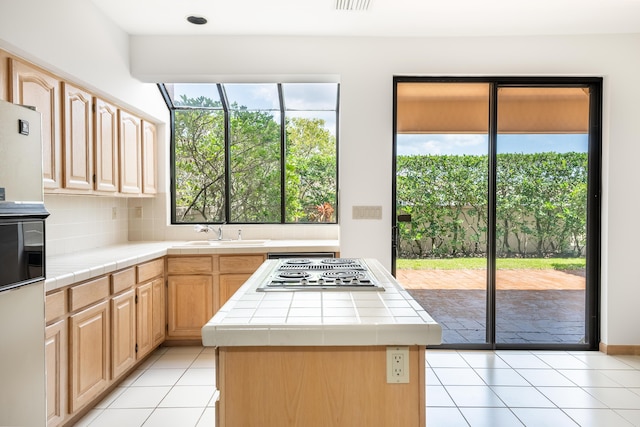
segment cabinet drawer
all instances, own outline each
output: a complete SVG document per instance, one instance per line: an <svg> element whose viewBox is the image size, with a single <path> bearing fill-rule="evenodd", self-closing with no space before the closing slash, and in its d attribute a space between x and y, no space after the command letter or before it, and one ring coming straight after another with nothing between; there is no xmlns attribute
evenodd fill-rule
<svg viewBox="0 0 640 427"><path fill-rule="evenodd" d="M167 270L169 274L194 274L211 273L213 270L212 256L196 256L194 257L185 257L167 258Z"/></svg>
<svg viewBox="0 0 640 427"><path fill-rule="evenodd" d="M66 313L67 309L66 292L62 290L46 295L45 304L45 314L47 323L58 318L62 316Z"/></svg>
<svg viewBox="0 0 640 427"><path fill-rule="evenodd" d="M219 262L220 274L229 273L253 273L264 261L264 255L250 255L234 256L228 255L230 256L220 256Z"/></svg>
<svg viewBox="0 0 640 427"><path fill-rule="evenodd" d="M109 296L109 276L104 276L104 277L79 285L71 287L69 290L70 310L74 311L87 306Z"/></svg>
<svg viewBox="0 0 640 427"><path fill-rule="evenodd" d="M134 268L130 268L116 273L111 274L111 293L115 294L132 287L135 283L135 272Z"/></svg>
<svg viewBox="0 0 640 427"><path fill-rule="evenodd" d="M161 275L164 273L164 259L160 258L137 266L137 283L142 283Z"/></svg>

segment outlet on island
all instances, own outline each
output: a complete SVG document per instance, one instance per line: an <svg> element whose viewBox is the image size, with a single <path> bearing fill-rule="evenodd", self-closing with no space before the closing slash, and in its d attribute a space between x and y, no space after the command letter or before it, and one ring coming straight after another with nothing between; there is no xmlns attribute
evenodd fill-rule
<svg viewBox="0 0 640 427"><path fill-rule="evenodd" d="M387 347L387 383L409 383L409 348L405 346L406 347Z"/></svg>

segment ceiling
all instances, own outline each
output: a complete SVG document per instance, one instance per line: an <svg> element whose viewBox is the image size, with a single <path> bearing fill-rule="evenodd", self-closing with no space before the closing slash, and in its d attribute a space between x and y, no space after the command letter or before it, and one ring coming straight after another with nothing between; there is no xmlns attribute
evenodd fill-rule
<svg viewBox="0 0 640 427"><path fill-rule="evenodd" d="M482 36L640 33L640 0L371 0L367 11L336 10L336 0L91 0L94 4L127 33L134 35L203 35L366 36L394 37L399 36ZM189 24L185 18L191 15L205 17L209 22L204 25Z"/></svg>

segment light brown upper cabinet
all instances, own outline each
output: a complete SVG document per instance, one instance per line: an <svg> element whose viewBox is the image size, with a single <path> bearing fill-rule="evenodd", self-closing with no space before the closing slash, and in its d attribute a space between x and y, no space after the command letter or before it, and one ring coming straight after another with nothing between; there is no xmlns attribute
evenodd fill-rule
<svg viewBox="0 0 640 427"><path fill-rule="evenodd" d="M145 194L157 194L157 132L155 124L143 121L143 135L142 156L143 160L142 165L142 189Z"/></svg>
<svg viewBox="0 0 640 427"><path fill-rule="evenodd" d="M123 110L119 110L119 129L120 143L119 147L120 159L120 193L137 194L141 193L142 187L142 175L141 171L142 149L142 142L141 119Z"/></svg>
<svg viewBox="0 0 640 427"><path fill-rule="evenodd" d="M63 181L64 188L78 190L93 190L93 131L92 94L63 81L62 86L64 103L62 111L64 127L63 138L64 142L63 147L64 170Z"/></svg>
<svg viewBox="0 0 640 427"><path fill-rule="evenodd" d="M0 50L0 100L9 101L9 56L5 51Z"/></svg>
<svg viewBox="0 0 640 427"><path fill-rule="evenodd" d="M64 81L49 72L0 50L0 99L14 103L34 107L42 116L43 164L43 178L45 193L93 194L154 195L158 192L157 167L158 148L156 125L119 108L117 104L111 103L71 82Z"/></svg>
<svg viewBox="0 0 640 427"><path fill-rule="evenodd" d="M114 193L118 191L118 122L117 109L114 105L99 98L95 98L95 122L94 126L95 138L95 183L94 190L101 192L107 192Z"/></svg>
<svg viewBox="0 0 640 427"><path fill-rule="evenodd" d="M45 72L11 57L10 62L11 90L11 102L22 105L33 106L42 116L43 166L44 189L57 189L61 187L61 156L60 107L60 80Z"/></svg>

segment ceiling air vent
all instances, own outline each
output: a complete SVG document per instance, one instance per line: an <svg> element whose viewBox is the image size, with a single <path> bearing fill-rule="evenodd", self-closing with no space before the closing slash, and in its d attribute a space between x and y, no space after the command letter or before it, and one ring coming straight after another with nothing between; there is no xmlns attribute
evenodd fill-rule
<svg viewBox="0 0 640 427"><path fill-rule="evenodd" d="M363 11L368 10L370 4L370 0L336 0L336 10L359 11Z"/></svg>

